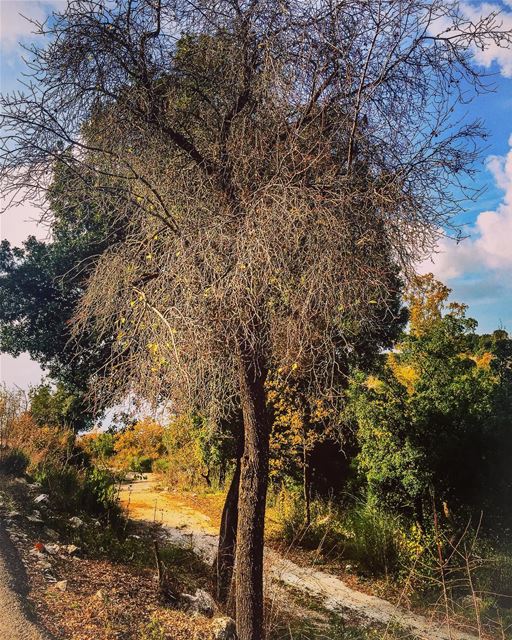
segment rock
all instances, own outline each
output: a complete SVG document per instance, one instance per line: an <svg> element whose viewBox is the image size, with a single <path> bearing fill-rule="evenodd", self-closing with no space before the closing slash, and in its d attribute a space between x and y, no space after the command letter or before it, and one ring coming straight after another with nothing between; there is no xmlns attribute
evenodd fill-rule
<svg viewBox="0 0 512 640"><path fill-rule="evenodd" d="M63 592L65 592L67 589L67 580L62 580L55 583L55 588Z"/></svg>
<svg viewBox="0 0 512 640"><path fill-rule="evenodd" d="M180 594L180 599L185 605L186 610L194 614L199 614L208 617L213 617L216 608L215 601L209 593L202 589L197 589L195 595L185 594L186 593Z"/></svg>
<svg viewBox="0 0 512 640"><path fill-rule="evenodd" d="M33 523L39 524L43 523L43 521L39 513L40 512L35 511L32 515L27 516L27 520Z"/></svg>
<svg viewBox="0 0 512 640"><path fill-rule="evenodd" d="M46 494L41 494L34 498L34 503L38 504L43 503L47 503L49 499L49 496Z"/></svg>
<svg viewBox="0 0 512 640"><path fill-rule="evenodd" d="M21 514L17 511L13 511L15 510L8 512L7 517L11 519L13 519L19 517L20 517Z"/></svg>
<svg viewBox="0 0 512 640"><path fill-rule="evenodd" d="M45 528L44 531L45 535L56 543L59 539L59 534L54 530L49 528Z"/></svg>
<svg viewBox="0 0 512 640"><path fill-rule="evenodd" d="M51 555L57 555L60 550L60 546L59 545L50 543L45 545L45 550Z"/></svg>
<svg viewBox="0 0 512 640"><path fill-rule="evenodd" d="M213 640L236 640L236 627L235 622L232 618L228 617L219 617L214 620L212 624L212 636Z"/></svg>
<svg viewBox="0 0 512 640"><path fill-rule="evenodd" d="M94 598L103 601L104 599L104 594L102 590L100 589L95 593Z"/></svg>
<svg viewBox="0 0 512 640"><path fill-rule="evenodd" d="M73 555L79 552L80 550L81 549L73 544L70 544L66 546L65 549L68 554L69 555Z"/></svg>
<svg viewBox="0 0 512 640"><path fill-rule="evenodd" d="M27 480L23 477L17 477L16 479L15 477L15 482L26 485L28 484Z"/></svg>
<svg viewBox="0 0 512 640"><path fill-rule="evenodd" d="M73 528L78 528L82 526L83 526L84 522L79 517L75 516L74 516L69 519L69 522Z"/></svg>
<svg viewBox="0 0 512 640"><path fill-rule="evenodd" d="M36 482L27 485L29 489L35 491L41 488L41 484L37 482Z"/></svg>

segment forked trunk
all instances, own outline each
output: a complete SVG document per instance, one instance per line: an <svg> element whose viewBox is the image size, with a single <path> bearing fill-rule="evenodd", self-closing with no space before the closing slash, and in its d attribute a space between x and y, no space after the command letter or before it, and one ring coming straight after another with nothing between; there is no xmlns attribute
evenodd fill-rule
<svg viewBox="0 0 512 640"><path fill-rule="evenodd" d="M227 494L222 514L219 538L218 550L214 566L216 582L216 592L217 600L224 605L227 602L231 587L235 556L237 528L238 524L238 507L239 489L241 465L241 450L237 455L235 471Z"/></svg>
<svg viewBox="0 0 512 640"><path fill-rule="evenodd" d="M239 640L260 640L264 639L263 616L263 545L265 508L268 479L268 468L270 425L265 396L265 383L266 371L255 365L256 360L244 354L240 359L240 393L244 424L244 449L241 465L236 553L236 572L235 576L236 588L236 621Z"/></svg>

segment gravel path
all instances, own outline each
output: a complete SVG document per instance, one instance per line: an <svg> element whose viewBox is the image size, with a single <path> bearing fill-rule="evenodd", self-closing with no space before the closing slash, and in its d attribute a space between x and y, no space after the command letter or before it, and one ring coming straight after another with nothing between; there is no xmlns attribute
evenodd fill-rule
<svg viewBox="0 0 512 640"><path fill-rule="evenodd" d="M382 625L397 623L412 632L417 640L477 640L476 636L442 625L433 620L398 607L388 601L353 589L335 576L311 567L301 567L271 549L265 549L265 576L276 584L284 584L301 591L306 595L318 597L326 609L339 613L350 610L363 620ZM168 537L176 543L191 546L209 563L213 560L217 545L217 532L208 517L185 504L179 497L158 490L157 481L152 474L147 474L144 479L133 480L130 485L125 485L121 493L121 500L125 506L129 506L130 516L135 519L151 521L155 519L165 527Z"/></svg>
<svg viewBox="0 0 512 640"><path fill-rule="evenodd" d="M25 599L27 593L25 570L6 532L0 518L0 640L49 640L48 636L42 633L35 624Z"/></svg>

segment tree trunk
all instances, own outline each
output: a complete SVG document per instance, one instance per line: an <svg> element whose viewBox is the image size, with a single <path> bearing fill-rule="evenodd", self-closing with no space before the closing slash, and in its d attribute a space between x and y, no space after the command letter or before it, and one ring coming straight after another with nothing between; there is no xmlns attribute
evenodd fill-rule
<svg viewBox="0 0 512 640"><path fill-rule="evenodd" d="M311 523L311 483L310 472L309 457L306 444L306 436L304 436L303 445L303 492L305 504L305 524L308 528Z"/></svg>
<svg viewBox="0 0 512 640"><path fill-rule="evenodd" d="M236 621L239 640L262 640L264 636L263 613L263 569L264 521L268 480L268 461L269 455L270 421L265 399L265 385L266 371L259 367L252 353L240 353L240 394L244 425L244 450L241 463L241 472L239 492L236 556Z"/></svg>
<svg viewBox="0 0 512 640"><path fill-rule="evenodd" d="M216 586L216 596L219 603L226 604L229 595L231 586L234 565L238 519L238 507L239 489L241 465L241 449L237 454L235 471L226 497L222 514L217 555L214 563Z"/></svg>

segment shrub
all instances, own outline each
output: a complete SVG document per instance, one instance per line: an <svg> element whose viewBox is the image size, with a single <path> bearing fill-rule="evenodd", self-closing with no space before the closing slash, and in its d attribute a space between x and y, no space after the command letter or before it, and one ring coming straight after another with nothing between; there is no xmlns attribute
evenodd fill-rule
<svg viewBox="0 0 512 640"><path fill-rule="evenodd" d="M366 501L361 501L351 508L345 519L345 526L349 534L349 540L346 549L346 554L359 563L358 565L373 575L383 575L388 576L397 574L400 568L401 550L401 523L396 516L379 508L368 498Z"/></svg>
<svg viewBox="0 0 512 640"><path fill-rule="evenodd" d="M142 472L151 471L152 462L161 457L165 449L162 441L164 433L163 427L155 421L150 418L144 418L144 419L118 433L114 440L114 447L115 455L113 459L114 465L121 469L129 469L133 471Z"/></svg>
<svg viewBox="0 0 512 640"><path fill-rule="evenodd" d="M152 471L153 464L154 460L151 456L140 456L134 455L129 461L128 465L130 470L139 473L148 473Z"/></svg>
<svg viewBox="0 0 512 640"><path fill-rule="evenodd" d="M87 433L81 436L78 441L78 445L95 461L104 462L109 460L114 455L114 443L115 439L113 434L108 432L96 432Z"/></svg>
<svg viewBox="0 0 512 640"><path fill-rule="evenodd" d="M170 462L169 460L164 458L160 458L153 463L153 471L158 472L156 473L166 474L169 472L170 466Z"/></svg>
<svg viewBox="0 0 512 640"><path fill-rule="evenodd" d="M5 452L0 455L0 472L9 475L16 476L20 476L24 474L29 464L29 459L23 452L17 449L12 449Z"/></svg>
<svg viewBox="0 0 512 640"><path fill-rule="evenodd" d="M81 484L79 472L76 468L68 466L64 467L58 467L47 464L39 467L35 470L34 475L35 480L41 484L43 490L50 495L52 505L57 511L72 512L79 511L81 488Z"/></svg>
<svg viewBox="0 0 512 640"><path fill-rule="evenodd" d="M346 537L343 530L341 513L332 500L326 500L316 499L311 502L311 519L310 524L306 526L306 514L305 503L301 491L298 487L287 488L284 484L275 499L275 511L277 515L277 527L275 531L275 536L289 544L297 544L305 548L321 550L325 552L342 554Z"/></svg>
<svg viewBox="0 0 512 640"><path fill-rule="evenodd" d="M82 503L86 510L90 512L96 512L116 510L118 507L118 501L119 491L117 479L110 471L93 466L92 468L87 470L82 489L83 498Z"/></svg>
<svg viewBox="0 0 512 640"><path fill-rule="evenodd" d="M118 501L117 478L109 471L95 467L85 470L80 470L72 466L58 467L47 465L34 472L35 479L40 482L44 490L50 495L53 507L57 510L68 513L84 512L97 515L108 512L117 512L119 508Z"/></svg>
<svg viewBox="0 0 512 640"><path fill-rule="evenodd" d="M23 452L29 460L29 471L47 465L57 467L63 465L73 456L74 434L71 430L61 427L42 425L37 425L29 413L23 413L14 420L10 429L10 443L12 447Z"/></svg>

